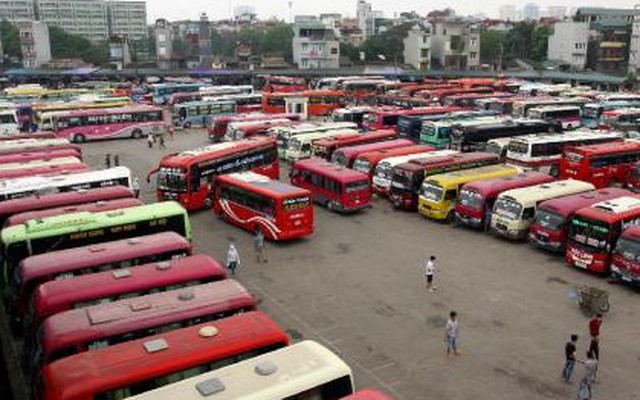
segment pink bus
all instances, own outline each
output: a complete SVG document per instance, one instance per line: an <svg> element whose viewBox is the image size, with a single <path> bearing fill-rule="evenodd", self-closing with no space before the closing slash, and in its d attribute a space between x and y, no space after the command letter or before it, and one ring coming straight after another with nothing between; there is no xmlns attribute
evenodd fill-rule
<svg viewBox="0 0 640 400"><path fill-rule="evenodd" d="M166 126L164 116L163 109L158 107L140 105L105 109L93 109L46 113L42 114L42 122L43 130L52 130L58 138L65 138L77 143L81 143L90 140L121 138L141 138L149 134L158 135L164 132Z"/></svg>
<svg viewBox="0 0 640 400"><path fill-rule="evenodd" d="M71 157L75 157L82 160L82 155L80 149L74 149L71 148L67 149L63 149L36 151L32 152L4 154L0 155L0 164L4 164L24 162L36 160L44 160L56 158Z"/></svg>
<svg viewBox="0 0 640 400"><path fill-rule="evenodd" d="M331 162L342 166L351 168L355 160L358 156L369 152L392 149L414 145L415 143L408 139L394 139L380 142L377 142L341 148L334 151L331 157Z"/></svg>

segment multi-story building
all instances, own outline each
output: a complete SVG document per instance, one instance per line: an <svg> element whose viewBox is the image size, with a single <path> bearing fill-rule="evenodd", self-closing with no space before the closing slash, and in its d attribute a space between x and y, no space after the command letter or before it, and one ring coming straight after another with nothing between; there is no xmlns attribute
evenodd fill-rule
<svg viewBox="0 0 640 400"><path fill-rule="evenodd" d="M632 24L632 32L630 41L629 52L629 59L628 72L633 74L637 76L640 74L640 5L637 5L633 7L636 12L633 19Z"/></svg>
<svg viewBox="0 0 640 400"><path fill-rule="evenodd" d="M38 68L48 63L51 59L51 54L49 32L47 25L43 22L39 21L21 21L16 23L19 30L19 38L22 56L22 63L25 68Z"/></svg>
<svg viewBox="0 0 640 400"><path fill-rule="evenodd" d="M480 64L480 23L476 20L462 17L450 16L432 20L433 31L431 41L431 50L432 58L438 63L438 67L451 70L476 69Z"/></svg>
<svg viewBox="0 0 640 400"><path fill-rule="evenodd" d="M165 19L159 19L155 21L154 34L156 50L155 52L158 66L161 69L170 69L172 64L171 65L172 52L173 32L171 24Z"/></svg>
<svg viewBox="0 0 640 400"><path fill-rule="evenodd" d="M627 72L628 64L631 40L631 36L634 17L638 12L633 9L620 9L583 7L577 9L574 20L580 22L585 22L589 24L589 34L586 67L601 72Z"/></svg>
<svg viewBox="0 0 640 400"><path fill-rule="evenodd" d="M404 63L410 65L417 70L423 71L430 69L430 63L431 55L430 51L431 47L431 27L429 24L417 23L408 31L407 36L403 39L404 47Z"/></svg>
<svg viewBox="0 0 640 400"><path fill-rule="evenodd" d="M547 57L550 61L554 61L570 65L572 69L579 70L583 70L586 66L589 35L589 23L585 22L578 22L570 20L554 23L552 35L548 39L548 53Z"/></svg>
<svg viewBox="0 0 640 400"><path fill-rule="evenodd" d="M107 3L109 34L119 36L126 35L129 40L137 40L145 38L147 34L147 24L146 3L143 1L109 1Z"/></svg>
<svg viewBox="0 0 640 400"><path fill-rule="evenodd" d="M30 20L39 20L50 26L57 26L70 33L83 36L93 41L105 41L112 35L125 35L134 40L146 37L146 3L142 1L131 2L127 1L81 0L0 0L0 18L14 22Z"/></svg>
<svg viewBox="0 0 640 400"><path fill-rule="evenodd" d="M364 0L358 0L357 7L357 12L356 14L359 28L360 28L362 33L365 40L376 34L376 19L380 19L384 17L382 11L374 10L372 9L372 5Z"/></svg>
<svg viewBox="0 0 640 400"><path fill-rule="evenodd" d="M315 17L309 16L296 16L293 28L294 32L294 36L292 45L293 49L293 62L297 64L298 68L303 69L330 68L339 68L339 60L340 54L339 47L339 43L336 39L333 27L329 27Z"/></svg>

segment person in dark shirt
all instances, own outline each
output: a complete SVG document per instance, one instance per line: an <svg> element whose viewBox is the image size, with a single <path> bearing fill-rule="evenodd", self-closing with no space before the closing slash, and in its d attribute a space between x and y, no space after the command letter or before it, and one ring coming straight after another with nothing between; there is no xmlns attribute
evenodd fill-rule
<svg viewBox="0 0 640 400"><path fill-rule="evenodd" d="M575 358L576 350L576 344L578 339L578 335L572 334L570 338L570 341L566 343L565 348L565 357L566 359L564 368L562 373L562 377L565 382L569 383L576 361L576 356Z"/></svg>

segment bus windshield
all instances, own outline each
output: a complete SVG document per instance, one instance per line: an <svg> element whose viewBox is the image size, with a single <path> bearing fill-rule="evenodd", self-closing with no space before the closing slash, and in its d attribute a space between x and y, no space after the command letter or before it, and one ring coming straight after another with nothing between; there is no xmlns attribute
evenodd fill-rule
<svg viewBox="0 0 640 400"><path fill-rule="evenodd" d="M390 180L392 177L393 170L393 166L389 163L385 162L377 165L375 169L375 175L381 178Z"/></svg>
<svg viewBox="0 0 640 400"><path fill-rule="evenodd" d="M413 175L411 171L398 170L394 172L392 180L392 186L399 189L413 189Z"/></svg>
<svg viewBox="0 0 640 400"><path fill-rule="evenodd" d="M513 199L504 197L497 198L494 208L494 212L502 217L513 220L518 219L521 214L522 210L522 205Z"/></svg>
<svg viewBox="0 0 640 400"><path fill-rule="evenodd" d="M559 229L565 221L565 217L557 213L547 210L541 208L537 210L535 218L535 223L539 225L544 228L552 230Z"/></svg>
<svg viewBox="0 0 640 400"><path fill-rule="evenodd" d="M640 262L640 242L633 240L624 238L620 238L616 246L614 253L620 255L625 258L636 262Z"/></svg>
<svg viewBox="0 0 640 400"><path fill-rule="evenodd" d="M434 137L436 132L435 126L431 124L425 124L424 126L423 124L422 132L423 136L430 137Z"/></svg>
<svg viewBox="0 0 640 400"><path fill-rule="evenodd" d="M513 153L522 154L526 155L528 152L528 148L529 148L527 143L513 140L509 142L508 147L508 151Z"/></svg>
<svg viewBox="0 0 640 400"><path fill-rule="evenodd" d="M182 192L185 192L187 187L187 179L186 170L178 168L163 168L165 167L159 169L158 174L158 189Z"/></svg>
<svg viewBox="0 0 640 400"><path fill-rule="evenodd" d="M425 182L422 187L422 195L428 200L436 202L441 200L444 191L442 187L431 183Z"/></svg>
<svg viewBox="0 0 640 400"><path fill-rule="evenodd" d="M377 123L378 119L378 115L375 113L370 113L364 116L364 121L368 123L374 124Z"/></svg>
<svg viewBox="0 0 640 400"><path fill-rule="evenodd" d="M365 190L367 189L369 184L368 181L364 180L362 181L357 181L346 183L345 188L347 193L351 193L360 191Z"/></svg>
<svg viewBox="0 0 640 400"><path fill-rule="evenodd" d="M601 114L601 110L599 106L595 107L587 105L583 109L583 116L589 118L599 118L600 114Z"/></svg>
<svg viewBox="0 0 640 400"><path fill-rule="evenodd" d="M474 190L470 189L462 189L460 193L459 202L461 205L475 209L482 209L484 204L484 199L481 194Z"/></svg>
<svg viewBox="0 0 640 400"><path fill-rule="evenodd" d="M363 159L355 159L354 163L352 168L357 171L360 172L368 174L370 172L371 168L371 163L369 160Z"/></svg>
<svg viewBox="0 0 640 400"><path fill-rule="evenodd" d="M610 229L609 227L598 221L593 221L582 218L574 218L571 222L571 238L578 243L600 250L604 250L607 248Z"/></svg>

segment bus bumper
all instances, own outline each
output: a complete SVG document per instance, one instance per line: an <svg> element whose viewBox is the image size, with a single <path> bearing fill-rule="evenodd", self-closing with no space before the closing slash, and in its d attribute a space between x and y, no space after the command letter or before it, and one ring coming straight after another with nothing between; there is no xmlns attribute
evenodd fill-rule
<svg viewBox="0 0 640 400"><path fill-rule="evenodd" d="M525 240L527 236L527 231L518 229L509 228L506 226L500 224L496 224L492 223L490 227L490 231L494 234L511 240Z"/></svg>
<svg viewBox="0 0 640 400"><path fill-rule="evenodd" d="M531 232L528 236L529 243L530 243L536 247L540 248L547 251L560 254L564 252L565 248L564 243L559 241L549 241L544 237L537 235Z"/></svg>
<svg viewBox="0 0 640 400"><path fill-rule="evenodd" d="M437 208L433 208L428 202L419 201L418 212L425 217L430 219L439 220L445 220L447 216L447 212L443 210Z"/></svg>
<svg viewBox="0 0 640 400"><path fill-rule="evenodd" d="M457 212L456 213L456 220L460 223L466 226L468 226L477 229L482 229L484 226L483 219L481 218L468 217Z"/></svg>

